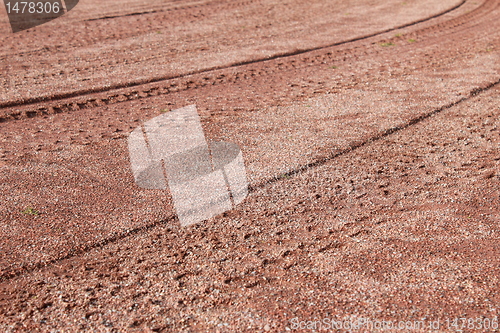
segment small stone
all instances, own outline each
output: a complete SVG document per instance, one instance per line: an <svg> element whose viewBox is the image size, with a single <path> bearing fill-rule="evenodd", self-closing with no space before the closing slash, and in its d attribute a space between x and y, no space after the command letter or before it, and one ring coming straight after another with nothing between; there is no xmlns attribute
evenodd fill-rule
<svg viewBox="0 0 500 333"><path fill-rule="evenodd" d="M484 180L485 179L489 179L494 177L495 176L495 172L492 170L488 170L490 171L486 171L483 175Z"/></svg>

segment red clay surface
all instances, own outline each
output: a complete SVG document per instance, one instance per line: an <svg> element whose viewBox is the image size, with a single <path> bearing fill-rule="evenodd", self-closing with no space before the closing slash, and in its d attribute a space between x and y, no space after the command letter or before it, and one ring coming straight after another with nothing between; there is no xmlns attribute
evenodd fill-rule
<svg viewBox="0 0 500 333"><path fill-rule="evenodd" d="M3 331L217 331L224 332L293 331L297 321L362 317L370 320L440 322L439 332L456 330L446 322L458 317L479 318L473 331L488 331L478 325L498 316L500 185L500 72L500 1L308 1L255 1L182 1L142 3L85 2L62 18L24 32L9 35L4 13L0 13L0 86L0 231L0 326ZM128 161L127 133L164 111L196 103L208 138L233 142L242 148L251 188L250 196L235 209L196 225L181 229L176 219L168 191L145 190L135 186ZM28 206L39 211L39 215L21 214ZM374 331L362 326L356 331Z"/></svg>

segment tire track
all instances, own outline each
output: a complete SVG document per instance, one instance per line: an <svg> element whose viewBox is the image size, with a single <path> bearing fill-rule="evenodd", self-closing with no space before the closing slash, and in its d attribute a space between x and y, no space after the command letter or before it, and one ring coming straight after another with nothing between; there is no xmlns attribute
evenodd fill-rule
<svg viewBox="0 0 500 333"><path fill-rule="evenodd" d="M390 128L385 130L380 133L365 140L354 144L343 150L334 153L326 157L307 164L265 181L254 185L250 185L249 192L251 193L280 181L303 173L307 171L324 165L332 161L338 157L351 153L363 147L381 140L411 127L431 117L461 104L495 87L500 85L500 78L496 81L491 83L484 87L471 90L468 97L464 97L458 100L411 119L403 125Z"/></svg>
<svg viewBox="0 0 500 333"><path fill-rule="evenodd" d="M302 173L308 170L321 166L334 160L338 157L354 152L363 147L409 128L431 117L469 100L482 93L500 85L500 79L482 88L471 90L468 96L433 110L410 120L400 126L387 129L359 143L354 144L344 150L299 167L286 173L285 175L277 176L260 183L250 186L251 193L277 182ZM120 233L79 249L75 249L64 257L56 258L47 262L39 262L31 265L18 268L0 275L0 281L5 281L15 277L35 271L44 267L52 265L63 260L78 256L95 249L101 248L109 244L120 241L127 238L131 235L147 232L159 226L168 224L176 220L174 216L165 220L159 221L143 226ZM284 63L279 59L275 59L275 66L271 69L255 70L246 78L248 79L255 76L270 75L285 68L298 68L308 66L319 58L327 56L323 53L307 59L309 61L299 62L290 62ZM222 82L229 82L242 79L236 75L232 75L219 74L216 78ZM194 89L187 83L184 89ZM174 85L173 90L183 88ZM132 99L136 96L129 95ZM98 103L96 98L93 103ZM360 47L354 47L357 51Z"/></svg>
<svg viewBox="0 0 500 333"><path fill-rule="evenodd" d="M261 2L261 0L248 0L244 1L228 2L220 0L221 1L206 2L208 3L175 7L175 8L153 10L138 12L131 13L120 15L113 15L90 19L84 21L97 21L125 17L145 15L149 14L166 13L184 10L190 10L194 9L207 8L212 6L217 7L217 10L224 10L246 6L252 4Z"/></svg>
<svg viewBox="0 0 500 333"><path fill-rule="evenodd" d="M171 8L132 13L118 15L106 16L102 18L86 19L81 22L103 21L127 17L148 15L155 14L164 14L154 18L154 21L161 22L154 27L143 29L133 29L135 30L126 29L115 34L115 38L119 38L123 39L137 37L142 34L156 31L162 27L161 23L174 17L179 21L195 18L199 16L205 16L215 12L222 12L231 9L254 4L259 4L263 0L255 0L241 1L228 3L222 0L209 2L204 4L188 5ZM100 41L106 40L110 36L103 34L93 35L94 38L83 42L79 41L75 45L59 44L54 44L49 47L45 46L37 49L32 49L25 51L11 52L7 52L0 55L0 61L4 61L13 56L41 55L47 52L61 49L68 46L81 47L92 45L96 43L96 39ZM203 11L195 13L190 12L196 8Z"/></svg>
<svg viewBox="0 0 500 333"><path fill-rule="evenodd" d="M359 46L344 50L329 50L336 47L348 45L357 42L367 41L372 38L397 30L417 25L452 12L465 4L467 0L463 0L455 6L447 10L427 18L382 31L325 46L287 52L269 57L250 61L238 62L226 66L209 68L201 71L191 72L176 76L164 76L114 85L107 87L85 89L68 93L57 94L51 97L44 97L0 103L0 110L16 107L20 107L24 109L0 113L0 122L23 119L84 109L154 96L163 95L210 85L233 82L242 78L246 79L271 74L280 71L294 69L312 64L336 60L340 57L345 59L359 56L361 52L367 55L371 44L363 46L365 50L361 51ZM461 16L457 19L464 22L488 13L488 5L494 2L488 0L468 15ZM429 33L457 23L453 19L450 24L443 24L432 28ZM268 63L266 70L254 70L251 65ZM240 69L237 73L229 75L223 71L236 68ZM320 55L303 56L318 51L324 51ZM104 92L104 96L85 97L93 94L98 95ZM141 86L148 86L141 89L136 88ZM114 90L117 93L109 93ZM375 52L381 51L371 50Z"/></svg>
<svg viewBox="0 0 500 333"><path fill-rule="evenodd" d="M414 118L402 125L385 130L378 134L331 155L299 167L279 176L276 176L261 183L249 186L249 193L254 193L275 183L288 180L293 177L315 168L320 167L334 160L339 157L355 152L359 149L403 131L432 117L461 104L468 101L493 88L500 85L500 79L491 83L484 87L471 90L468 97L464 97L456 101L433 110L427 113ZM101 240L93 244L73 249L67 254L61 257L44 262L37 262L33 264L29 264L0 274L0 282L5 282L17 277L32 273L39 270L52 266L64 260L80 256L93 250L100 249L106 246L126 239L132 236L145 233L158 227L167 225L178 220L174 215L168 218L122 232Z"/></svg>

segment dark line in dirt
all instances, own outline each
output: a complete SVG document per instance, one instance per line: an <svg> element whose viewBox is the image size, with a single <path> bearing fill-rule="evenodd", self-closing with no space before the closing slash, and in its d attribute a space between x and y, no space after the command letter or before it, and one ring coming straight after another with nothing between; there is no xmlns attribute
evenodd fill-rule
<svg viewBox="0 0 500 333"><path fill-rule="evenodd" d="M178 7L165 9L161 9L148 11L131 13L127 14L120 15L104 16L103 17L88 19L84 21L96 21L101 20L118 18L125 17L145 15L150 14L161 13L165 12L183 10L203 7L216 6L221 4L223 2L219 1L217 2L201 4L194 4L188 5L184 7Z"/></svg>
<svg viewBox="0 0 500 333"><path fill-rule="evenodd" d="M458 5L439 13L424 19L419 20L396 27L387 29L382 31L367 35L350 39L324 46L286 52L272 56L254 60L236 62L232 64L224 66L217 66L202 70L189 72L184 74L172 76L164 76L125 83L112 85L108 87L104 87L95 89L91 88L67 93L56 94L50 97L43 97L31 98L27 100L22 100L0 103L0 109L30 105L42 102L53 101L99 93L126 88L130 88L142 85L164 81L182 78L193 75L207 73L219 70L232 68L269 61L277 59L285 58L333 47L364 40L386 33L418 24L439 17L457 9L463 5L468 0L462 0Z"/></svg>
<svg viewBox="0 0 500 333"><path fill-rule="evenodd" d="M0 283L1 283L22 275L31 273L37 270L45 268L62 261L68 259L81 255L95 249L102 248L109 244L114 243L127 238L133 235L136 235L153 229L161 225L165 225L177 219L176 217L172 216L164 220L158 221L154 223L128 230L120 234L102 240L96 243L79 248L70 250L67 255L44 262L40 262L14 270L14 271L3 273L0 276Z"/></svg>
<svg viewBox="0 0 500 333"><path fill-rule="evenodd" d="M280 176L276 176L266 181L259 184L249 186L249 193L253 193L272 184L300 174L317 167L324 165L338 157L354 152L358 149L385 138L393 134L404 130L442 112L469 100L482 93L491 89L500 84L500 79L483 87L474 89L469 93L469 97L465 97L412 119L403 125L390 128L374 136L341 151L316 161L307 164L283 174ZM166 219L132 229L120 234L102 240L94 244L88 245L78 249L74 249L64 256L45 262L39 262L33 265L22 267L9 272L0 274L0 282L4 282L19 276L33 272L47 267L62 261L68 259L81 255L95 249L101 248L129 237L135 235L151 230L159 226L165 225L178 219L174 215Z"/></svg>
<svg viewBox="0 0 500 333"><path fill-rule="evenodd" d="M487 86L480 88L476 88L469 93L469 97L464 97L459 100L446 105L427 113L412 119L410 121L403 125L390 128L375 136L369 138L359 143L352 145L349 147L333 154L329 156L304 165L275 177L269 180L262 182L259 184L249 186L249 192L251 193L284 179L303 173L311 169L324 165L329 162L338 157L345 155L365 146L385 138L393 134L401 131L419 123L433 116L464 102L500 84L500 78L499 80L489 84Z"/></svg>
<svg viewBox="0 0 500 333"><path fill-rule="evenodd" d="M153 14L167 11L174 10L176 9L171 9L169 10L157 10L141 12L131 13L123 15L105 16L102 17L89 19L85 20L86 22L91 21L96 21L100 20L117 18L126 17L143 15L148 14Z"/></svg>

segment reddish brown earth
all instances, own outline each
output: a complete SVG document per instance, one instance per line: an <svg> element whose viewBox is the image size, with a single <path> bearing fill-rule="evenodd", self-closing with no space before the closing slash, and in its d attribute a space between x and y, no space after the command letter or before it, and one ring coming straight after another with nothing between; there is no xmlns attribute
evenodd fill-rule
<svg viewBox="0 0 500 333"><path fill-rule="evenodd" d="M52 331L277 332L294 331L297 322L366 318L376 321L439 323L438 330L418 326L400 331L457 331L451 324L455 318L479 319L462 331L495 331L478 327L499 314L500 128L500 0L453 1L309 1L260 1L250 1L84 2L62 18L24 32L10 34L4 12L0 12L0 278L0 327L2 331ZM208 139L236 142L243 152L251 189L248 198L233 210L196 225L182 228L176 218L168 191L145 190L135 186L128 159L127 134L141 123L163 112L196 103ZM21 213L29 206L40 212L37 216ZM375 331L365 326L352 331Z"/></svg>

